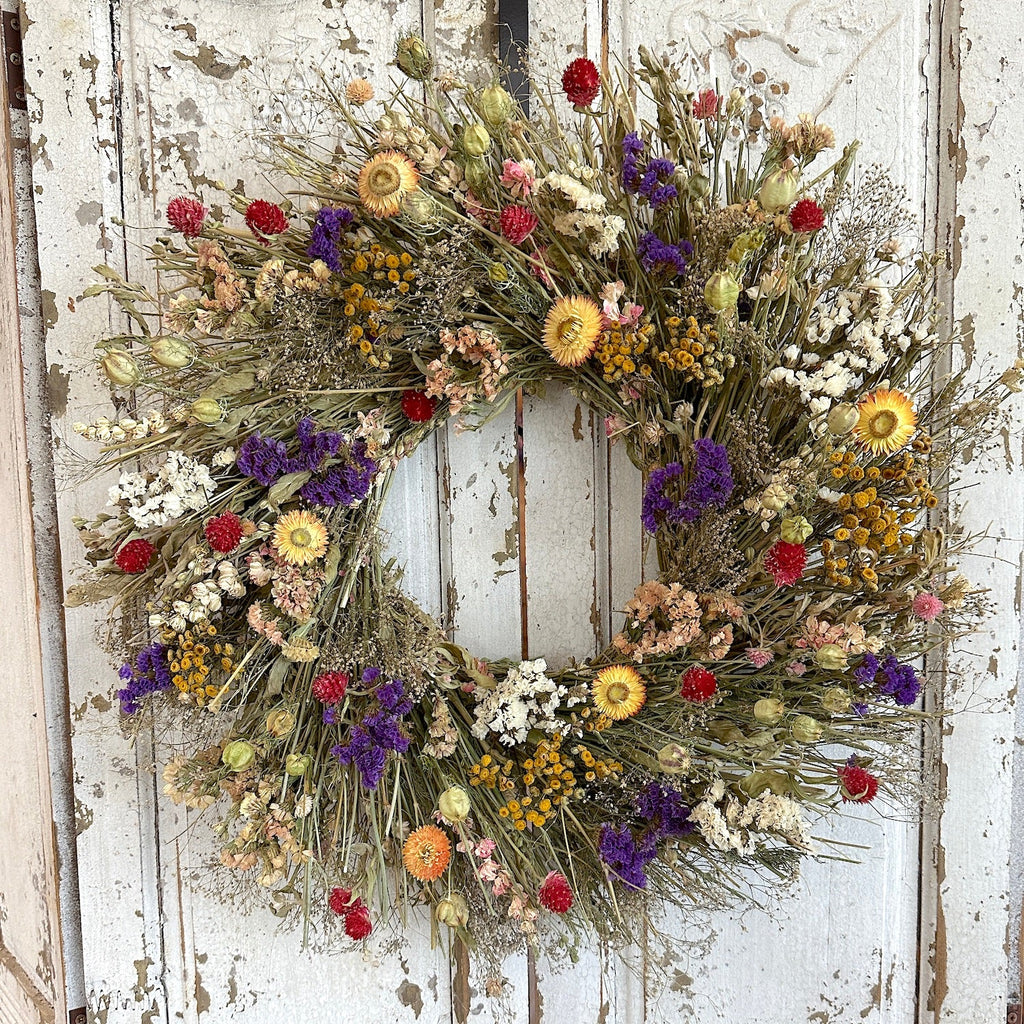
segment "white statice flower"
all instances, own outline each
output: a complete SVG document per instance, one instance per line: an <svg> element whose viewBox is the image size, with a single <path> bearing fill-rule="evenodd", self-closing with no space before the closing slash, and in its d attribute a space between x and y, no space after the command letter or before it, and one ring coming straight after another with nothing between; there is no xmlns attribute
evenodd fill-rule
<svg viewBox="0 0 1024 1024"><path fill-rule="evenodd" d="M811 849L810 835L804 820L800 803L789 797L767 791L759 796L744 803L730 794L726 795L723 780L717 780L706 793L704 799L691 810L690 818L709 845L724 852L733 852L742 856L754 852L756 841L752 833L769 833L779 836L792 846L805 850Z"/></svg>
<svg viewBox="0 0 1024 1024"><path fill-rule="evenodd" d="M537 189L547 188L562 195L566 199L571 202L577 211L592 213L602 213L608 204L605 196L588 188L579 178L573 175L553 171L546 175L537 182Z"/></svg>
<svg viewBox="0 0 1024 1024"><path fill-rule="evenodd" d="M696 825L697 829L709 845L724 852L733 852L741 856L749 854L754 848L753 843L748 833L734 825L730 825L727 815L717 805L716 800L706 798L690 811L690 820Z"/></svg>
<svg viewBox="0 0 1024 1024"><path fill-rule="evenodd" d="M207 507L216 487L208 467L177 450L166 452L164 464L154 473L124 473L108 493L111 504L122 504L131 520L141 529L153 526L162 526L190 510L201 510Z"/></svg>
<svg viewBox="0 0 1024 1024"><path fill-rule="evenodd" d="M547 664L542 658L532 661L524 661L509 670L505 677L491 690L484 691L475 708L475 721L471 732L480 740L492 733L506 746L511 746L525 741L532 729L553 733L565 728L566 723L555 717L560 709L569 708L586 700L586 688L582 686L571 689L546 675Z"/></svg>
<svg viewBox="0 0 1024 1024"><path fill-rule="evenodd" d="M211 466L215 468L226 468L233 465L237 456L237 452L235 448L229 446L220 450L213 455L211 459Z"/></svg>
<svg viewBox="0 0 1024 1024"><path fill-rule="evenodd" d="M811 848L810 835L803 817L801 804L789 797L769 791L748 802L744 808L740 822L744 827L753 828L759 831L777 834L795 847L806 850Z"/></svg>
<svg viewBox="0 0 1024 1024"><path fill-rule="evenodd" d="M217 565L217 576L216 583L220 591L234 598L243 597L246 593L246 589L235 566L231 562L224 560Z"/></svg>

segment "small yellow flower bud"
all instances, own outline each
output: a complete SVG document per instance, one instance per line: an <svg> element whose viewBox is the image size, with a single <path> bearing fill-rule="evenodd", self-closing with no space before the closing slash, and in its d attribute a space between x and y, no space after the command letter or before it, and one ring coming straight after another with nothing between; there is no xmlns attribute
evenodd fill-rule
<svg viewBox="0 0 1024 1024"><path fill-rule="evenodd" d="M833 406L826 418L826 424L829 430L833 435L840 436L846 435L855 427L859 420L859 413L855 406L845 403Z"/></svg>
<svg viewBox="0 0 1024 1024"><path fill-rule="evenodd" d="M269 734L277 738L282 738L286 736L291 732L295 725L295 718L293 714L285 709L279 709L269 713L266 720L266 729Z"/></svg>
<svg viewBox="0 0 1024 1024"><path fill-rule="evenodd" d="M493 84L482 91L479 102L480 112L487 124L495 128L500 127L510 118L514 106L512 97L501 85Z"/></svg>
<svg viewBox="0 0 1024 1024"><path fill-rule="evenodd" d="M190 411L193 418L201 423L209 425L219 422L223 418L224 410L218 401L208 398L201 398L192 403Z"/></svg>
<svg viewBox="0 0 1024 1024"><path fill-rule="evenodd" d="M720 271L711 275L706 284L704 294L705 301L709 307L717 311L723 311L731 309L736 306L740 293L740 286L731 273Z"/></svg>

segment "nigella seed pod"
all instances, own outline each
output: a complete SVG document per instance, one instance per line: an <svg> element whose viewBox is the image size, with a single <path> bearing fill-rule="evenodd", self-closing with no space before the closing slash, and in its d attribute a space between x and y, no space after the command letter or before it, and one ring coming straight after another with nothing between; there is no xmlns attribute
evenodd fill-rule
<svg viewBox="0 0 1024 1024"><path fill-rule="evenodd" d="M192 417L201 423L208 425L215 424L223 418L224 410L217 400L208 398L201 398L192 403L190 410Z"/></svg>
<svg viewBox="0 0 1024 1024"><path fill-rule="evenodd" d="M460 824L466 821L469 815L470 807L470 800L467 791L459 786L453 786L443 792L440 796L438 802L438 808L443 818L450 824Z"/></svg>
<svg viewBox="0 0 1024 1024"><path fill-rule="evenodd" d="M435 908L436 919L441 923L454 930L465 926L468 922L470 913L468 903L464 897L457 893L452 893L440 901Z"/></svg>
<svg viewBox="0 0 1024 1024"><path fill-rule="evenodd" d="M720 271L711 275L705 287L704 296L706 303L710 308L720 312L735 308L740 294L740 286L731 273Z"/></svg>
<svg viewBox="0 0 1024 1024"><path fill-rule="evenodd" d="M814 661L820 667L828 671L837 671L845 669L848 663L848 658L846 652L836 644L826 643L814 653Z"/></svg>
<svg viewBox="0 0 1024 1024"><path fill-rule="evenodd" d="M794 169L780 169L767 176L758 194L758 201L765 211L771 213L780 213L786 211L793 203L800 189L800 173Z"/></svg>
<svg viewBox="0 0 1024 1024"><path fill-rule="evenodd" d="M154 361L165 368L178 369L186 367L193 361L195 354L194 345L186 339L174 337L161 337L152 342L148 353Z"/></svg>
<svg viewBox="0 0 1024 1024"><path fill-rule="evenodd" d="M285 770L287 775L291 777L296 778L303 776L308 770L311 764L311 757L307 754L292 754L287 755L285 762Z"/></svg>
<svg viewBox="0 0 1024 1024"><path fill-rule="evenodd" d="M678 774L688 771L692 764L692 757L689 751L681 745L676 743L669 743L662 747L658 752L657 758L659 767L662 771L668 774Z"/></svg>
<svg viewBox="0 0 1024 1024"><path fill-rule="evenodd" d="M433 67L433 59L429 49L421 38L411 35L399 40L396 47L396 64L408 77L421 81L425 80L429 75Z"/></svg>
<svg viewBox="0 0 1024 1024"><path fill-rule="evenodd" d="M826 423L830 432L834 435L841 436L848 434L853 430L859 419L859 413L856 407L846 402L835 406L830 410L826 418Z"/></svg>
<svg viewBox="0 0 1024 1024"><path fill-rule="evenodd" d="M784 703L774 698L762 698L755 702L753 712L755 719L763 725L774 725L781 721L785 711Z"/></svg>
<svg viewBox="0 0 1024 1024"><path fill-rule="evenodd" d="M233 771L240 772L250 767L255 762L255 749L252 744L244 740L235 740L226 744L222 752L222 762Z"/></svg>
<svg viewBox="0 0 1024 1024"><path fill-rule="evenodd" d="M116 349L108 352L100 362L101 368L109 380L115 384L128 387L133 386L140 381L141 375L137 363L130 353L124 350Z"/></svg>
<svg viewBox="0 0 1024 1024"><path fill-rule="evenodd" d="M485 126L479 123L474 123L465 128L462 137L462 148L466 155L472 157L482 157L487 153L491 145L490 135Z"/></svg>
<svg viewBox="0 0 1024 1024"><path fill-rule="evenodd" d="M852 705L852 701L847 691L840 687L827 687L821 695L821 703L824 709L833 714L844 714L850 711Z"/></svg>
<svg viewBox="0 0 1024 1024"><path fill-rule="evenodd" d="M509 93L499 85L493 84L482 91L479 101L480 114L491 128L498 128L509 120L514 106L513 100Z"/></svg>
<svg viewBox="0 0 1024 1024"><path fill-rule="evenodd" d="M440 205L421 189L416 189L408 194L402 202L401 212L417 225L424 226L436 221Z"/></svg>
<svg viewBox="0 0 1024 1024"><path fill-rule="evenodd" d="M487 184L490 174L487 163L482 159L474 157L467 160L464 169L464 175L466 181L472 189L478 190Z"/></svg>
<svg viewBox="0 0 1024 1024"><path fill-rule="evenodd" d="M295 718L293 714L285 709L279 709L269 713L266 720L266 728L268 733L275 738L282 738L286 736L291 732L295 725Z"/></svg>
<svg viewBox="0 0 1024 1024"><path fill-rule="evenodd" d="M802 714L796 716L791 723L792 736L800 743L813 743L819 741L824 734L824 729L818 721L809 715Z"/></svg>
<svg viewBox="0 0 1024 1024"><path fill-rule="evenodd" d="M782 522L780 530L782 539L788 543L799 544L807 540L813 534L813 528L806 518L802 516L786 517Z"/></svg>

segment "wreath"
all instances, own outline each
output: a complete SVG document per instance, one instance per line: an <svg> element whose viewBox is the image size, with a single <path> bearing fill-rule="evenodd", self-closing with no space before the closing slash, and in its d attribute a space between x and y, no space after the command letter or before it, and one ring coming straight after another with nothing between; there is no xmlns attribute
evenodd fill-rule
<svg viewBox="0 0 1024 1024"><path fill-rule="evenodd" d="M932 296L938 256L900 248L911 222L898 189L876 168L849 184L855 144L822 169L834 132L808 117L762 124L742 92L688 91L673 70L641 48L638 69L611 79L582 57L551 87L532 84L539 112L529 117L500 84L476 89L437 72L421 39L405 38L395 54L406 83L380 104L366 80L324 84L344 140L333 152L277 137L278 169L298 181L292 199L276 202L230 191L214 213L197 197L177 197L166 208L172 232L147 246L161 287L124 280L107 268L90 292L114 297L131 327L97 346L119 413L75 429L101 446L96 465L117 471L108 510L79 526L92 568L70 600L112 600L123 720L190 737L162 768L167 796L212 818L222 864L321 926L360 941L410 904L428 903L437 922L469 943L534 942L545 918L556 941L591 934L624 939L658 902L723 904L760 876L788 879L808 853L816 817L910 792L923 709L920 655L972 627L981 603L954 563L969 541L948 525L938 497L960 452L989 436L997 404L1019 385L1019 367L979 386L936 369L951 341ZM555 672L542 659L484 662L456 644L401 591L399 575L381 555L380 515L397 466L449 420L474 427L516 394L554 381L603 415L609 436L645 475L642 525L657 550L658 575L638 586L606 651Z"/></svg>

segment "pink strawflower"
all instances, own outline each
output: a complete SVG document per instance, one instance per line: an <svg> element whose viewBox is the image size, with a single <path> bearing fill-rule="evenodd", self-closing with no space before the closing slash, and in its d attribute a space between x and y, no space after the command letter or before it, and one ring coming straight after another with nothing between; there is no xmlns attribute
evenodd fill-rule
<svg viewBox="0 0 1024 1024"><path fill-rule="evenodd" d="M759 648L748 648L745 652L747 658L758 669L763 668L774 660L774 655L772 651Z"/></svg>
<svg viewBox="0 0 1024 1024"><path fill-rule="evenodd" d="M721 99L712 88L700 93L698 97L693 101L693 116L698 119L712 118L717 116L720 108Z"/></svg>
<svg viewBox="0 0 1024 1024"><path fill-rule="evenodd" d="M915 596L912 606L914 614L923 621L930 622L937 618L942 612L945 606L943 601L934 594L926 592L921 592Z"/></svg>
<svg viewBox="0 0 1024 1024"><path fill-rule="evenodd" d="M499 180L501 184L508 188L512 195L518 198L526 198L531 194L536 182L533 163L529 160L522 163L509 159L503 161L502 173Z"/></svg>

